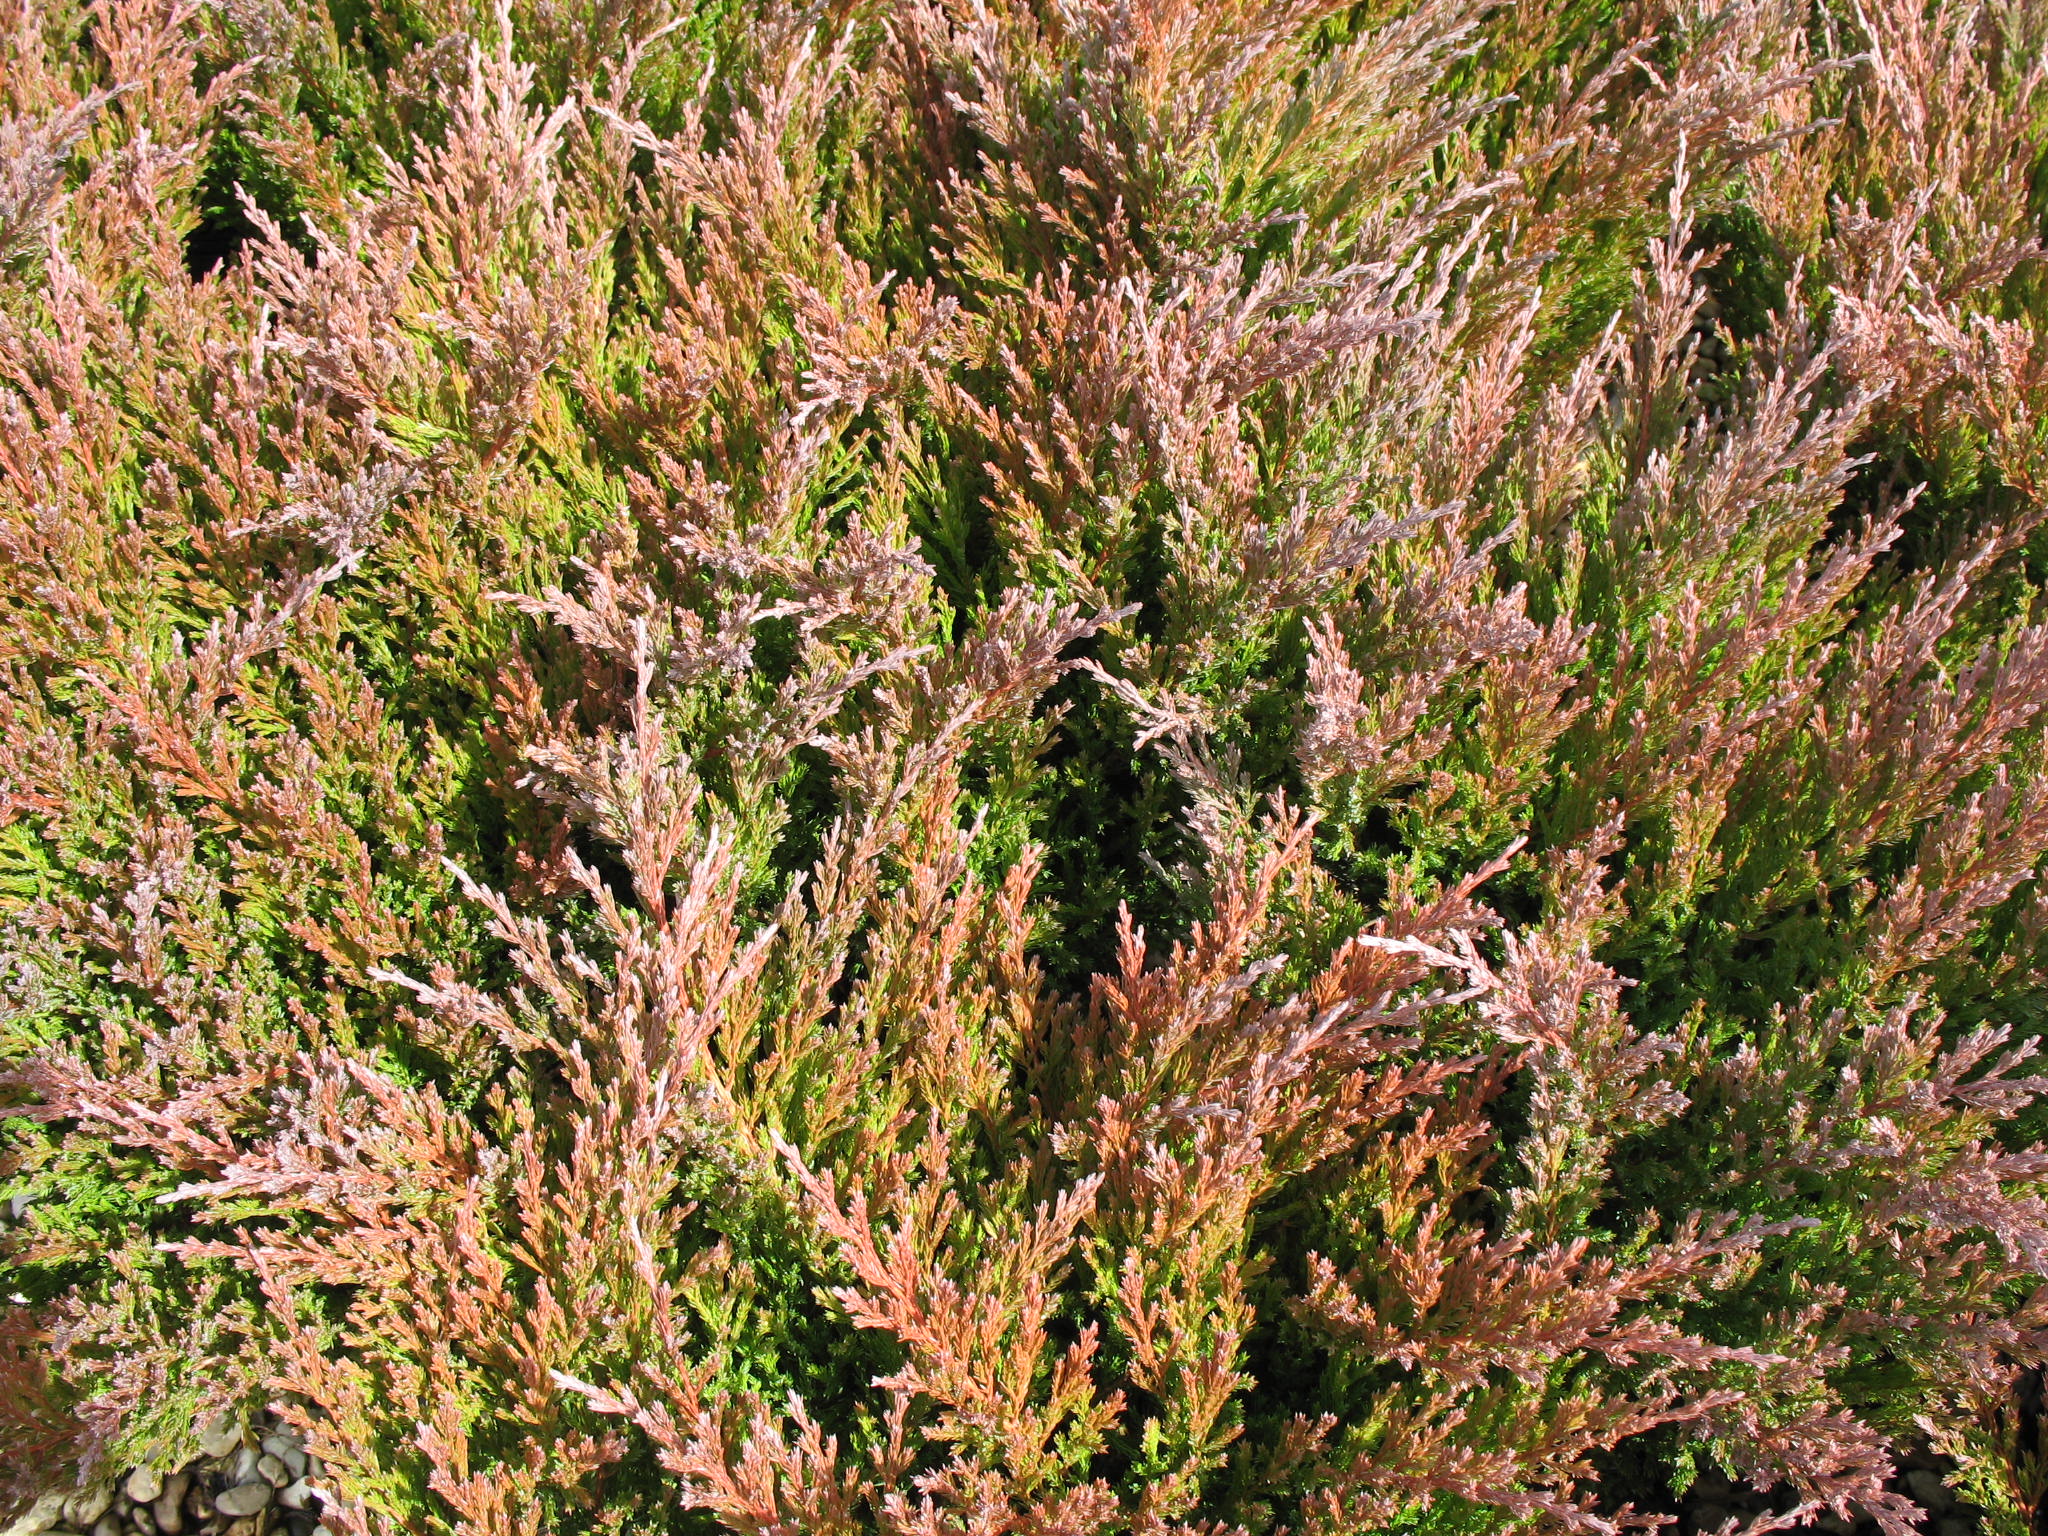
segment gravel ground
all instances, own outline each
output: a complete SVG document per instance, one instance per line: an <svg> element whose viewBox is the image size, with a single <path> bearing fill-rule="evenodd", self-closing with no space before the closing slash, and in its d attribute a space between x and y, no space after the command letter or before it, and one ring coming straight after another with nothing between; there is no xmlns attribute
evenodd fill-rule
<svg viewBox="0 0 2048 1536"><path fill-rule="evenodd" d="M46 1495L3 1536L330 1536L321 1518L334 1496L319 1486L320 1466L290 1429L261 1414L249 1422L223 1418L206 1427L200 1438L201 1456L175 1469L137 1467L88 1488Z"/></svg>

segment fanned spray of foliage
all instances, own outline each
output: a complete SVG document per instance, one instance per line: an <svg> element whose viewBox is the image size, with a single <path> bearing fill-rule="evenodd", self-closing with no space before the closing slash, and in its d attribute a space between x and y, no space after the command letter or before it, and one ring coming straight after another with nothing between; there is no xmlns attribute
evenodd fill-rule
<svg viewBox="0 0 2048 1536"><path fill-rule="evenodd" d="M1654 1530L1599 1469L1633 1441L1679 1486L1709 1462L1795 1497L1761 1531L1858 1509L1905 1536L1917 1511L1885 1486L1900 1437L1932 1438L2003 1533L2024 1532L2047 1488L2012 1428L2014 1380L2048 1360L2048 1005L2048 279L2048 10L2032 0L1405 0L503 0L0 0L0 1196L0 1465L16 1500L127 1459L175 1461L217 1407L274 1402L330 1469L337 1533L710 1532L924 1536Z"/></svg>

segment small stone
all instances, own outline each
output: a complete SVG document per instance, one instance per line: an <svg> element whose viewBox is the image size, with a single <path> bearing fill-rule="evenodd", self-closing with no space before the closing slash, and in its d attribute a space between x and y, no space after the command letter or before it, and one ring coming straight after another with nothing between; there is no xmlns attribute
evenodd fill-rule
<svg viewBox="0 0 2048 1536"><path fill-rule="evenodd" d="M268 1506L273 1496L273 1489L268 1482L258 1481L238 1485L223 1492L214 1501L216 1510L221 1514L236 1517L253 1515Z"/></svg>
<svg viewBox="0 0 2048 1536"><path fill-rule="evenodd" d="M281 1433L273 1433L263 1437L260 1444L261 1451L283 1460L288 1452L296 1448L296 1442L291 1438Z"/></svg>
<svg viewBox="0 0 2048 1536"><path fill-rule="evenodd" d="M124 1525L119 1517L110 1510L101 1516L92 1528L91 1536L120 1536Z"/></svg>
<svg viewBox="0 0 2048 1536"><path fill-rule="evenodd" d="M163 1487L163 1474L153 1467L142 1466L134 1468L129 1474L124 1485L126 1493L139 1505L146 1504L157 1498Z"/></svg>
<svg viewBox="0 0 2048 1536"><path fill-rule="evenodd" d="M263 1524L262 1517L258 1515L236 1519L226 1527L223 1536L260 1536Z"/></svg>
<svg viewBox="0 0 2048 1536"><path fill-rule="evenodd" d="M301 1478L290 1483L279 1490L277 1496L277 1502L283 1507L289 1510L304 1510L313 1502L314 1496L311 1486L305 1479Z"/></svg>
<svg viewBox="0 0 2048 1536"><path fill-rule="evenodd" d="M1953 1500L1938 1473L1925 1469L1916 1469L1906 1474L1902 1481L1914 1499L1924 1507L1931 1509L1946 1507Z"/></svg>
<svg viewBox="0 0 2048 1536"><path fill-rule="evenodd" d="M292 1480L283 1463L277 1456L266 1453L259 1458L256 1470L261 1477L274 1488L281 1487Z"/></svg>
<svg viewBox="0 0 2048 1536"><path fill-rule="evenodd" d="M179 1536L184 1528L183 1514L178 1499L168 1487L152 1504L151 1511L160 1536Z"/></svg>
<svg viewBox="0 0 2048 1536"><path fill-rule="evenodd" d="M68 1525L80 1530L89 1530L101 1519L113 1502L114 1492L110 1485L99 1485L91 1489L75 1492L66 1499L63 1508L63 1518Z"/></svg>
<svg viewBox="0 0 2048 1536"><path fill-rule="evenodd" d="M256 1475L256 1471L259 1453L245 1445L236 1452L229 1464L227 1471L229 1482L238 1484L246 1482Z"/></svg>
<svg viewBox="0 0 2048 1536"><path fill-rule="evenodd" d="M199 1435L199 1446L204 1455L211 1458L220 1458L230 1455L243 1444L243 1430L238 1416L225 1410L208 1423Z"/></svg>
<svg viewBox="0 0 2048 1536"><path fill-rule="evenodd" d="M134 1530L141 1532L143 1536L157 1536L156 1528L152 1509L146 1505L138 1504L129 1517L129 1523Z"/></svg>
<svg viewBox="0 0 2048 1536"><path fill-rule="evenodd" d="M278 1455L294 1478L306 1477L309 1473L311 1459L300 1446L292 1445Z"/></svg>
<svg viewBox="0 0 2048 1536"><path fill-rule="evenodd" d="M187 1491L182 1502L183 1509L189 1520L203 1522L213 1513L211 1499L203 1488L194 1483Z"/></svg>

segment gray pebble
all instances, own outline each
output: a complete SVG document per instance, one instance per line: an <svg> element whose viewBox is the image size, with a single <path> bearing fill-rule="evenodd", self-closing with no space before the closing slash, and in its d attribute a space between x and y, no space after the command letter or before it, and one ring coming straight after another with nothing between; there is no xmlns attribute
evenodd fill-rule
<svg viewBox="0 0 2048 1536"><path fill-rule="evenodd" d="M259 1458L256 1469L261 1478L275 1488L281 1487L292 1480L284 1464L277 1456L266 1453Z"/></svg>
<svg viewBox="0 0 2048 1536"><path fill-rule="evenodd" d="M301 1478L290 1483L279 1490L277 1496L277 1502L287 1510L302 1510L307 1508L314 1498L311 1486L305 1479Z"/></svg>
<svg viewBox="0 0 2048 1536"><path fill-rule="evenodd" d="M158 1495L154 1509L157 1530L182 1530L184 1526L184 1497L193 1485L193 1476L188 1473L172 1473L164 1482L164 1491ZM163 1524L167 1512L174 1524Z"/></svg>
<svg viewBox="0 0 2048 1536"><path fill-rule="evenodd" d="M129 1517L129 1522L133 1529L142 1533L142 1536L157 1536L155 1522L150 1506L138 1504Z"/></svg>
<svg viewBox="0 0 2048 1536"><path fill-rule="evenodd" d="M1938 1472L1925 1469L1916 1469L1907 1473L1902 1480L1915 1501L1930 1509L1944 1508L1953 1501Z"/></svg>
<svg viewBox="0 0 2048 1536"><path fill-rule="evenodd" d="M227 1468L228 1481L238 1484L249 1481L256 1473L259 1453L245 1445L235 1453Z"/></svg>
<svg viewBox="0 0 2048 1536"><path fill-rule="evenodd" d="M161 1493L163 1485L163 1474L153 1467L139 1466L130 1471L125 1483L125 1492L139 1505L151 1502Z"/></svg>
<svg viewBox="0 0 2048 1536"><path fill-rule="evenodd" d="M122 1520L109 1510L102 1514L92 1528L90 1536L120 1536L123 1529Z"/></svg>
<svg viewBox="0 0 2048 1536"><path fill-rule="evenodd" d="M168 1487L152 1504L151 1513L160 1536L178 1536L184 1529L183 1513L178 1499Z"/></svg>
<svg viewBox="0 0 2048 1536"><path fill-rule="evenodd" d="M224 1536L260 1536L263 1526L263 1518L260 1514L235 1520L225 1528Z"/></svg>
<svg viewBox="0 0 2048 1536"><path fill-rule="evenodd" d="M89 1530L105 1515L113 1501L114 1493L111 1486L102 1484L89 1489L76 1492L66 1499L63 1506L63 1518L66 1524L80 1530Z"/></svg>
<svg viewBox="0 0 2048 1536"><path fill-rule="evenodd" d="M253 1515L267 1506L271 1501L274 1489L266 1482L258 1481L238 1485L223 1492L215 1500L215 1508L219 1513L233 1517Z"/></svg>
<svg viewBox="0 0 2048 1536"><path fill-rule="evenodd" d="M222 1411L200 1432L199 1445L204 1455L213 1458L226 1457L243 1444L243 1432L238 1417L229 1411Z"/></svg>

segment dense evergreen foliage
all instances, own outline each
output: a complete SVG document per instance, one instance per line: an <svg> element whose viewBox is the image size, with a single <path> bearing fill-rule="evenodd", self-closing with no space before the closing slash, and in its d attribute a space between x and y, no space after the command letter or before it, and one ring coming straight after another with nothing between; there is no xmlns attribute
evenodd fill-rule
<svg viewBox="0 0 2048 1536"><path fill-rule="evenodd" d="M217 1409L273 1405L328 1468L336 1532L1444 1533L1653 1527L1634 1499L1712 1466L1791 1495L1782 1525L1856 1511L1905 1536L1916 1510L1887 1486L1897 1445L1933 1443L2004 1536L2022 1536L2048 1483L2013 1394L2048 1357L2048 1080L2034 1074L2048 983L2048 280L2048 9L2034 0L883 0L212 0L0 0L0 1208L0 1500L187 1453Z"/></svg>

